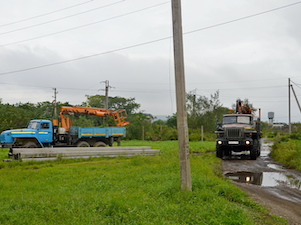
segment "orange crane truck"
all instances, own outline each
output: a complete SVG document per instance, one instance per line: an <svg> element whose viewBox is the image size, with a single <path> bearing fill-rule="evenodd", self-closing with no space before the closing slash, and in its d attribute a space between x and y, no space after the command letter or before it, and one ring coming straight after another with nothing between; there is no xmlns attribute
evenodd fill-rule
<svg viewBox="0 0 301 225"><path fill-rule="evenodd" d="M61 108L59 119L53 120L54 121L39 119L31 120L27 128L21 129L7 130L2 132L0 138L2 148L14 148L18 147L23 148L34 148L67 146L80 147L98 147L113 146L113 142L117 142L119 146L121 138L126 136L126 130L125 126L130 123L126 121L127 115L125 110L117 110L115 111L106 109L85 107L67 107L65 106ZM69 116L72 115L92 115L100 117L111 117L114 119L116 126L112 127L82 127L72 126L72 120Z"/></svg>

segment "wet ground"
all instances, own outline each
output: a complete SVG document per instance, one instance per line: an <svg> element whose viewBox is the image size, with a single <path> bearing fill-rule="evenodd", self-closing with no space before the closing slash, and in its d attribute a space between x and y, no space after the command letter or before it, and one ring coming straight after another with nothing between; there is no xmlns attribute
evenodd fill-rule
<svg viewBox="0 0 301 225"><path fill-rule="evenodd" d="M223 163L224 176L229 178L258 202L264 205L270 209L272 213L276 214L289 220L290 224L301 224L301 172L296 171L294 170L286 169L283 165L272 160L269 155L273 142L262 142L261 156L255 160L250 160L247 155L237 155L230 158L224 158Z"/></svg>

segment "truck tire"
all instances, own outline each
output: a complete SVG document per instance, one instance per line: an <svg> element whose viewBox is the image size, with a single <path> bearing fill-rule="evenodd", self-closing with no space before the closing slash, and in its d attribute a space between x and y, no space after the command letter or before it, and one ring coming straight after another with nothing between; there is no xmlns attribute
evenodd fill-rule
<svg viewBox="0 0 301 225"><path fill-rule="evenodd" d="M79 141L81 142L77 143L77 147L90 147L90 144L88 142L84 141Z"/></svg>
<svg viewBox="0 0 301 225"><path fill-rule="evenodd" d="M26 148L36 148L39 146L34 142L28 142L26 143L25 143L23 147Z"/></svg>
<svg viewBox="0 0 301 225"><path fill-rule="evenodd" d="M220 146L216 146L216 157L221 158L222 159L224 155L223 152L223 151Z"/></svg>
<svg viewBox="0 0 301 225"><path fill-rule="evenodd" d="M104 142L100 141L96 142L93 146L94 147L106 147L106 144Z"/></svg>
<svg viewBox="0 0 301 225"><path fill-rule="evenodd" d="M257 139L254 139L253 141L253 145L251 150L250 151L250 159L252 160L256 160L258 155L259 148L259 144Z"/></svg>

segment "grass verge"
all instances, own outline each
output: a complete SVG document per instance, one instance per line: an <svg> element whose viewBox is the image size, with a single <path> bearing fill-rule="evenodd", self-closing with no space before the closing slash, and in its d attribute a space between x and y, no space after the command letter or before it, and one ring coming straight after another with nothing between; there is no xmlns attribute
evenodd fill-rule
<svg viewBox="0 0 301 225"><path fill-rule="evenodd" d="M299 140L295 140L287 139L286 141L276 142L273 146L272 150L271 155L275 160L285 164L288 168L300 170L301 172L301 141Z"/></svg>
<svg viewBox="0 0 301 225"><path fill-rule="evenodd" d="M212 154L191 154L191 165L193 185L193 192L180 191L180 178L178 152L178 143L173 141L159 142L125 141L122 146L151 146L155 149L160 149L162 154L154 156L142 156L130 158L103 158L84 160L63 160L52 162L0 162L0 175L1 179L0 188L0 224L121 224L217 224L248 224L288 224L282 219L271 216L267 210L250 200L245 193L223 178L221 174L221 161ZM190 145L191 151L203 153L212 151L215 143L205 142L192 142ZM7 153L1 150L0 158Z"/></svg>

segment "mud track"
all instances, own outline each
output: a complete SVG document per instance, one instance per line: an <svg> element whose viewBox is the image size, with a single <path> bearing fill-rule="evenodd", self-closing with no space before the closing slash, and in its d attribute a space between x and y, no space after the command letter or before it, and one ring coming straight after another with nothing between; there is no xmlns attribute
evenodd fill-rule
<svg viewBox="0 0 301 225"><path fill-rule="evenodd" d="M272 213L284 218L288 220L292 224L301 224L301 172L293 170L287 169L281 164L272 160L269 155L272 143L270 142L262 142L261 156L255 160L251 160L246 156L235 156L231 158L224 158L223 163L223 167L224 175L230 179L232 179L235 184L250 195L256 201L270 209Z"/></svg>

